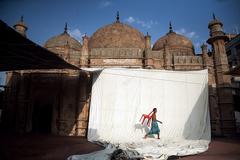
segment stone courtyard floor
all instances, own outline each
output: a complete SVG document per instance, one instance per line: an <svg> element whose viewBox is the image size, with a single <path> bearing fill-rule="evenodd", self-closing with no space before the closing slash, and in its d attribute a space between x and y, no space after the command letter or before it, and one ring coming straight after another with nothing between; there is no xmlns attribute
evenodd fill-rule
<svg viewBox="0 0 240 160"><path fill-rule="evenodd" d="M69 156L75 154L82 154L91 152L103 149L103 148L95 144L90 143L86 139L77 137L64 137L45 135L32 135L16 136L12 136L0 135L0 160L64 160ZM172 157L169 159L194 160L240 160L240 138L214 138L211 143L208 151L204 153L198 155L182 157Z"/></svg>
<svg viewBox="0 0 240 160"><path fill-rule="evenodd" d="M191 156L182 157L179 159L184 160L240 160L240 137L235 137L237 138L213 138L210 144L208 151L205 152L197 155Z"/></svg>

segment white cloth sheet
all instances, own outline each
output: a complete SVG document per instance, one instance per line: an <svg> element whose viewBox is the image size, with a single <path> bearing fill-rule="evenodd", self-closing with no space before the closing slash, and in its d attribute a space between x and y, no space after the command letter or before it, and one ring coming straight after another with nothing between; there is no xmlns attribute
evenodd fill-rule
<svg viewBox="0 0 240 160"><path fill-rule="evenodd" d="M208 106L208 75L207 70L195 71L173 71L159 70L129 69L116 68L114 69L103 69L102 71L94 72L94 78L93 82L88 131L88 141L98 141L112 144L120 148L135 150L141 155L150 159L165 159L169 156L174 155L182 156L195 154L206 151L211 138L210 131L210 122ZM160 140L150 137L144 140L143 137L150 129L146 124L142 125L139 121L142 114L148 114L153 108L157 108L157 119L164 123L159 124L160 130ZM111 152L108 148L102 151L86 155L74 156L69 157L69 159L84 159L87 157L91 159L108 159L105 156Z"/></svg>

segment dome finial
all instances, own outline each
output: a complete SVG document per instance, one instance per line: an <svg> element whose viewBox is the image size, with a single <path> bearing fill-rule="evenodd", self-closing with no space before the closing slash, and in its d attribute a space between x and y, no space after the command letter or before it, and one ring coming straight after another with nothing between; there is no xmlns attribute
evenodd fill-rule
<svg viewBox="0 0 240 160"><path fill-rule="evenodd" d="M68 27L67 28L67 23L66 21L64 29L64 33L67 33Z"/></svg>
<svg viewBox="0 0 240 160"><path fill-rule="evenodd" d="M172 33L173 31L171 21L169 23L169 33Z"/></svg>
<svg viewBox="0 0 240 160"><path fill-rule="evenodd" d="M117 11L116 22L119 23L120 23L119 11Z"/></svg>
<svg viewBox="0 0 240 160"><path fill-rule="evenodd" d="M24 17L22 15L20 21L23 22Z"/></svg>
<svg viewBox="0 0 240 160"><path fill-rule="evenodd" d="M216 20L215 14L213 12L213 20Z"/></svg>

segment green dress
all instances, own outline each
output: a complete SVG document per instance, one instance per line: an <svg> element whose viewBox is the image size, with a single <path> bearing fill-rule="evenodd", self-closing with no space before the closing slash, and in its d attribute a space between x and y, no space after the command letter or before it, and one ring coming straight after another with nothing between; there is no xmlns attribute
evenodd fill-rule
<svg viewBox="0 0 240 160"><path fill-rule="evenodd" d="M158 125L157 121L152 121L151 125L151 129L149 133L147 134L159 134L160 130L158 126Z"/></svg>

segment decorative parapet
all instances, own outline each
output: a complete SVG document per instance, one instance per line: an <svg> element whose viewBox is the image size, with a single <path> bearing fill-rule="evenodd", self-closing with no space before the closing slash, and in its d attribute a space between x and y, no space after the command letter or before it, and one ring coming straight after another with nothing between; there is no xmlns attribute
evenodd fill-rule
<svg viewBox="0 0 240 160"><path fill-rule="evenodd" d="M130 59L131 58L127 59L124 58L120 59L121 58L115 59L117 58L113 59L107 58L103 59L97 58L99 59L91 59L90 62L90 66L93 67L119 67L136 68L142 68L143 66L142 60L140 59L132 59L134 58Z"/></svg>
<svg viewBox="0 0 240 160"><path fill-rule="evenodd" d="M121 58L130 59L142 59L143 57L143 51L142 49L134 48L92 48L90 52L90 59L109 59L107 58L114 59L123 59Z"/></svg>
<svg viewBox="0 0 240 160"><path fill-rule="evenodd" d="M202 65L203 61L202 62L202 57L198 56L174 56L174 64L187 65Z"/></svg>
<svg viewBox="0 0 240 160"><path fill-rule="evenodd" d="M201 56L173 56L174 69L179 70L187 70L185 69L192 70L203 69L203 61Z"/></svg>

